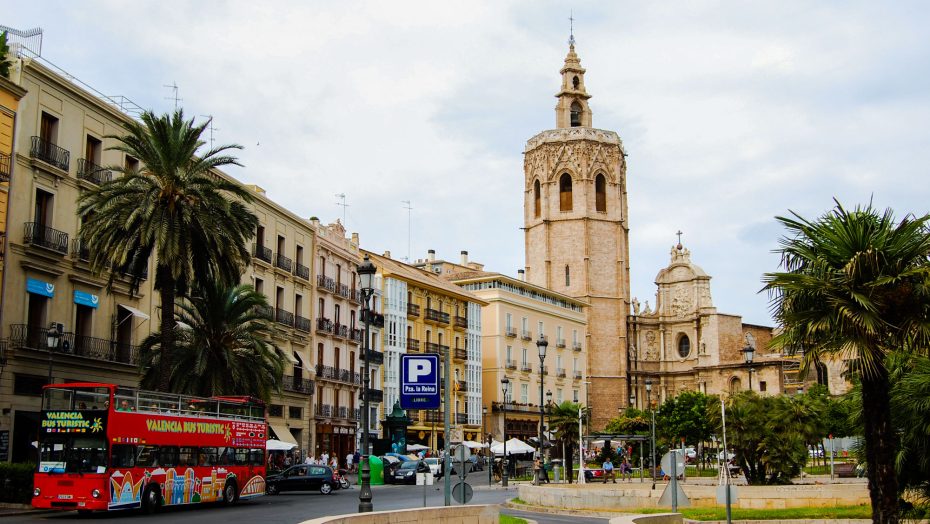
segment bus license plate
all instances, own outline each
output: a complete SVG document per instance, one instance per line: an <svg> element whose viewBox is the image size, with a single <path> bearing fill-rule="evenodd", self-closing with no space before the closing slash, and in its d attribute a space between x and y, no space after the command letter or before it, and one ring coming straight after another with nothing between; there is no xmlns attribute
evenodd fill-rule
<svg viewBox="0 0 930 524"><path fill-rule="evenodd" d="M59 499L69 500L73 498L73 495L69 494L59 494L58 496L58 500Z"/></svg>

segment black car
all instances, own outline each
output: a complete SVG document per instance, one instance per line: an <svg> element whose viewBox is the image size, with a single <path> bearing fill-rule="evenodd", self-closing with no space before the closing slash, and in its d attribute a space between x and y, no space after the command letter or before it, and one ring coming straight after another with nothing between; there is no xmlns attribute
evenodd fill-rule
<svg viewBox="0 0 930 524"><path fill-rule="evenodd" d="M400 484L416 484L416 473L430 473L431 471L428 465L422 461L415 461L411 460L403 463L393 471L393 482Z"/></svg>
<svg viewBox="0 0 930 524"><path fill-rule="evenodd" d="M339 482L334 479L333 471L329 466L301 464L289 467L279 474L271 475L266 478L266 491L270 496L286 491L300 491L319 490L323 495L339 489Z"/></svg>

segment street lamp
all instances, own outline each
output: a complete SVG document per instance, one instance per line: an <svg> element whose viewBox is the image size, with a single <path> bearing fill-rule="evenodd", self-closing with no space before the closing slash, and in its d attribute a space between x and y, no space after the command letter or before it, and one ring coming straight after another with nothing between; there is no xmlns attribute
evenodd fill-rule
<svg viewBox="0 0 930 524"><path fill-rule="evenodd" d="M543 450L544 407L543 402L544 376L544 364L548 343L546 336L540 333L539 338L536 342L540 361L539 380L539 400L540 398L539 413L540 415L538 441L539 447L537 455L540 461L542 460ZM536 485L541 485L542 477L542 470L536 470Z"/></svg>
<svg viewBox="0 0 930 524"><path fill-rule="evenodd" d="M753 366L752 367L753 361L755 348L748 344L741 350L744 355L745 361L748 367L748 377L749 391L752 391L752 386L751 382L752 378Z"/></svg>
<svg viewBox="0 0 930 524"><path fill-rule="evenodd" d="M493 459L490 448L491 446L491 436L489 432L487 432L487 426L488 410L487 406L482 406L483 422L483 430L486 436L487 441L488 445L487 452L488 457L487 466L489 478L489 486L493 485L492 475L493 463Z"/></svg>
<svg viewBox="0 0 930 524"><path fill-rule="evenodd" d="M59 327L59 324L55 322L51 322L47 331L46 338L48 354L48 384L52 384L53 376L53 351L57 350L62 333Z"/></svg>
<svg viewBox="0 0 930 524"><path fill-rule="evenodd" d="M374 292L374 277L377 270L366 254L362 264L357 267L357 271L360 281L363 305L362 316L365 328L365 337L363 347L365 359L363 378L363 407L362 420L363 424L362 443L363 452L361 458L361 488L359 498L358 512L373 512L372 493L370 484L369 443L370 410L369 403L370 362L370 341L369 328L371 312L369 302Z"/></svg>
<svg viewBox="0 0 930 524"><path fill-rule="evenodd" d="M508 473L507 469L508 464L507 447L506 416L508 398L508 394L510 389L510 380L505 376L501 381L501 386L503 394L503 407L502 411L503 415L503 428L502 432L503 446L502 473L502 487L508 487Z"/></svg>
<svg viewBox="0 0 930 524"><path fill-rule="evenodd" d="M549 434L552 435L551 421L552 401L552 391L547 389L546 394L546 411L547 417L546 424L546 428ZM551 454L547 452L547 456L551 456Z"/></svg>
<svg viewBox="0 0 930 524"><path fill-rule="evenodd" d="M655 424L654 411L652 408L651 400L652 380L649 376L645 380L645 384L647 405L650 410L651 418L650 433L651 431L650 461L651 473L653 484L653 490L656 482L655 472Z"/></svg>

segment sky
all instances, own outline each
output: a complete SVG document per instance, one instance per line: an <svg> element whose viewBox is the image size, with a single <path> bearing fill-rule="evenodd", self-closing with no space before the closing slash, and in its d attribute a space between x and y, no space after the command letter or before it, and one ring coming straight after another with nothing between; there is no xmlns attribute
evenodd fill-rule
<svg viewBox="0 0 930 524"><path fill-rule="evenodd" d="M930 149L930 4L923 2L756 2L356 1L322 2L42 1L0 0L0 24L22 29L43 27L43 57L104 94L126 96L140 106L162 114L175 108L170 85L176 83L181 105L189 116L213 115L216 143L241 143L241 167L227 170L236 179L263 187L270 198L301 216L344 221L366 249L416 259L435 249L438 257L457 261L461 249L490 270L512 275L524 265L522 153L527 139L556 125L554 111L572 15L577 53L585 69L594 127L618 131L627 153L632 295L654 306L655 275L666 266L679 229L694 262L710 274L714 303L720 312L743 315L745 322L772 325L768 295L760 292L762 274L779 269L776 249L783 230L774 217L794 212L811 219L828 211L836 199L848 206L871 202L878 208L892 207L898 216L928 213L927 153Z"/></svg>

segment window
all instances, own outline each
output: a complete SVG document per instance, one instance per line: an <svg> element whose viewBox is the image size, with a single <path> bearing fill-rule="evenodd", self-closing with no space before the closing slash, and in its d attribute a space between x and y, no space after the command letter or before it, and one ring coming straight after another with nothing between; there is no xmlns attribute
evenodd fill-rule
<svg viewBox="0 0 930 524"><path fill-rule="evenodd" d="M276 287L275 302L275 309L284 309L284 300L285 302L284 295L285 291L283 287Z"/></svg>
<svg viewBox="0 0 930 524"><path fill-rule="evenodd" d="M521 387L521 403L526 404L528 403L528 384L522 382Z"/></svg>
<svg viewBox="0 0 930 524"><path fill-rule="evenodd" d="M302 419L302 407L289 406L288 411L288 415L290 419Z"/></svg>
<svg viewBox="0 0 930 524"><path fill-rule="evenodd" d="M269 417L283 417L283 406L275 404L271 404L268 408L268 413Z"/></svg>
<svg viewBox="0 0 930 524"><path fill-rule="evenodd" d="M565 265L565 287L570 287L570 269L569 265Z"/></svg>
<svg viewBox="0 0 930 524"><path fill-rule="evenodd" d="M512 314L510 313L506 313L505 321L505 325L508 331L512 328Z"/></svg>
<svg viewBox="0 0 930 524"><path fill-rule="evenodd" d="M678 343L678 352L681 358L686 358L690 353L691 348L689 339L687 335L681 333Z"/></svg>
<svg viewBox="0 0 930 524"><path fill-rule="evenodd" d="M582 107L577 101L571 103L570 110L570 123L571 127L578 127L582 125L581 123Z"/></svg>
<svg viewBox="0 0 930 524"><path fill-rule="evenodd" d="M324 343L318 343L317 354L317 365L324 366ZM322 394L318 395L319 400L322 398Z"/></svg>
<svg viewBox="0 0 930 524"><path fill-rule="evenodd" d="M334 305L334 323L339 324L341 319L341 308L339 304Z"/></svg>
<svg viewBox="0 0 930 524"><path fill-rule="evenodd" d="M90 342L86 337L91 336L92 332L94 308L85 305L75 304L74 342L77 349L81 349Z"/></svg>
<svg viewBox="0 0 930 524"><path fill-rule="evenodd" d="M57 138L59 119L43 111L41 115L40 132L40 137L42 141L49 145L53 145L57 143Z"/></svg>
<svg viewBox="0 0 930 524"><path fill-rule="evenodd" d="M556 392L556 403L558 404L562 404L563 400L563 390L559 387Z"/></svg>
<svg viewBox="0 0 930 524"><path fill-rule="evenodd" d="M325 277L326 273L326 261L324 256L320 256L319 261L319 273L320 275Z"/></svg>
<svg viewBox="0 0 930 524"><path fill-rule="evenodd" d="M823 363L818 361L815 365L817 377L817 383L821 385L827 386L829 385L828 381L829 377L827 368Z"/></svg>
<svg viewBox="0 0 930 524"><path fill-rule="evenodd" d="M578 89L580 82L579 77L576 75L574 75L572 81L572 85L574 89Z"/></svg>
<svg viewBox="0 0 930 524"><path fill-rule="evenodd" d="M559 353L559 355L557 355L557 362L556 366L557 370L561 370L562 368L562 357Z"/></svg>
<svg viewBox="0 0 930 524"><path fill-rule="evenodd" d="M325 318L325 299L323 298L319 298L318 303L318 313L319 318Z"/></svg>
<svg viewBox="0 0 930 524"><path fill-rule="evenodd" d="M541 214L541 189L539 180L538 179L534 181L534 216L538 218Z"/></svg>
<svg viewBox="0 0 930 524"><path fill-rule="evenodd" d="M759 388L761 393L762 392L766 392L767 390L767 385L766 381L760 381Z"/></svg>
<svg viewBox="0 0 930 524"><path fill-rule="evenodd" d="M579 371L578 364L578 358L576 357L574 358L573 359L573 372L577 373L578 369Z"/></svg>
<svg viewBox="0 0 930 524"><path fill-rule="evenodd" d="M85 160L87 162L99 165L101 161L102 141L91 135L86 135L85 154Z"/></svg>
<svg viewBox="0 0 930 524"><path fill-rule="evenodd" d="M573 402L579 402L579 394L578 390L573 390Z"/></svg>
<svg viewBox="0 0 930 524"><path fill-rule="evenodd" d="M277 238L277 250L276 254L282 255L287 252L286 251L286 241L285 237L279 235Z"/></svg>
<svg viewBox="0 0 930 524"><path fill-rule="evenodd" d="M524 333L528 331L528 321L527 317L523 317L521 321L521 326Z"/></svg>
<svg viewBox="0 0 930 524"><path fill-rule="evenodd" d="M543 321L539 321L538 324L538 336L542 337L543 335L544 337L544 325Z"/></svg>
<svg viewBox="0 0 930 524"><path fill-rule="evenodd" d="M50 226L52 222L53 200L55 196L51 193L36 188L35 197L34 222L43 226Z"/></svg>
<svg viewBox="0 0 930 524"><path fill-rule="evenodd" d="M299 264L303 264L303 247L299 245L297 245L295 249L295 263Z"/></svg>
<svg viewBox="0 0 930 524"><path fill-rule="evenodd" d="M131 173L139 171L139 161L130 155L126 155L124 162L124 172Z"/></svg>
<svg viewBox="0 0 930 524"><path fill-rule="evenodd" d="M512 346L507 345L506 350L506 362L509 363L513 361L512 356Z"/></svg>
<svg viewBox="0 0 930 524"><path fill-rule="evenodd" d="M561 343L564 339L563 338L563 330L561 326L557 326L557 343Z"/></svg>
<svg viewBox="0 0 930 524"><path fill-rule="evenodd" d="M298 294L295 294L294 307L295 311L295 315L299 316L303 316L303 309L302 305L303 299L302 295Z"/></svg>
<svg viewBox="0 0 930 524"><path fill-rule="evenodd" d="M601 212L606 212L606 179L603 174L598 174L595 180L596 211Z"/></svg>
<svg viewBox="0 0 930 524"><path fill-rule="evenodd" d="M573 330L573 334L572 339L573 345L578 343L578 334L577 330Z"/></svg>
<svg viewBox="0 0 930 524"><path fill-rule="evenodd" d="M524 367L527 366L527 348L522 348L522 364Z"/></svg>
<svg viewBox="0 0 930 524"><path fill-rule="evenodd" d="M264 226L258 225L256 231L256 244L259 248L264 246L264 242L265 230Z"/></svg>
<svg viewBox="0 0 930 524"><path fill-rule="evenodd" d="M263 280L260 278L256 277L255 279L255 283L254 287L256 292L263 295L264 294L263 289Z"/></svg>
<svg viewBox="0 0 930 524"><path fill-rule="evenodd" d="M49 299L47 297L33 293L28 293L28 303L27 322L31 329L29 329L29 347L38 348L43 346L45 342L44 335L41 334L40 329L47 327L47 319Z"/></svg>
<svg viewBox="0 0 930 524"><path fill-rule="evenodd" d="M570 211L573 209L572 198L572 177L567 173L563 173L560 178L559 184L560 200L560 211Z"/></svg>
<svg viewBox="0 0 930 524"><path fill-rule="evenodd" d="M15 373L14 376L14 395L37 396L42 396L42 387L47 384L47 377L41 376Z"/></svg>

